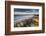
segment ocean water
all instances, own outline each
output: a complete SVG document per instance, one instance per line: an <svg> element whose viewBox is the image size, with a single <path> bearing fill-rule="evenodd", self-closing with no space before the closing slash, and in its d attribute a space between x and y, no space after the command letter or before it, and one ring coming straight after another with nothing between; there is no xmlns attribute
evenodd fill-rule
<svg viewBox="0 0 46 36"><path fill-rule="evenodd" d="M23 20L28 19L34 17L34 15L31 15L21 16L22 15L18 16L20 15L16 16L18 15L14 16L14 20L16 21L16 20L20 21L18 20Z"/></svg>

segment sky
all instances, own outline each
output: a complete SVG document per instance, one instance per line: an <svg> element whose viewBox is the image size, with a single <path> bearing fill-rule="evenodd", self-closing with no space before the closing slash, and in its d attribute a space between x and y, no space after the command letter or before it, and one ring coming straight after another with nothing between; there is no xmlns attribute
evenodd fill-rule
<svg viewBox="0 0 46 36"><path fill-rule="evenodd" d="M28 13L35 12L39 12L39 9L26 9L18 8L14 8L14 12L24 12Z"/></svg>

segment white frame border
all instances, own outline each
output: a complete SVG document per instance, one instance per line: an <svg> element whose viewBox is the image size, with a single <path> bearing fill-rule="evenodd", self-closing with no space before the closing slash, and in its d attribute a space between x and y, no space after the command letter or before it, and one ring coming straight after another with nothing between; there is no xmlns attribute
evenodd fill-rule
<svg viewBox="0 0 46 36"><path fill-rule="evenodd" d="M35 30L42 30L42 7L40 6L28 6L16 5L12 5L10 6L11 8L11 30L9 31L27 31L32 30L30 31ZM20 28L14 27L14 8L27 8L31 9L29 8L33 9L37 9L38 7L39 11L39 16L40 14L39 19L39 27L18 27Z"/></svg>

